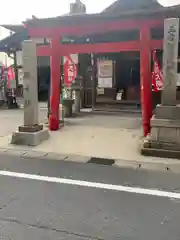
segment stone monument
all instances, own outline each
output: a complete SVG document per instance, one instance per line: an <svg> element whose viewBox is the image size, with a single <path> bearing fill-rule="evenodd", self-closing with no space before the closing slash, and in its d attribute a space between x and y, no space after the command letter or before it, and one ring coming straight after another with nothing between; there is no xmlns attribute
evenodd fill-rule
<svg viewBox="0 0 180 240"><path fill-rule="evenodd" d="M179 42L179 19L175 18L166 19L164 23L164 39L163 62L163 70L164 88L162 94L162 101L161 105L157 105L154 115L151 120L151 132L149 136L144 140L142 150L141 148L141 153L145 155L172 158L180 158L180 105L177 105L176 97L177 73L178 48Z"/></svg>
<svg viewBox="0 0 180 240"><path fill-rule="evenodd" d="M74 113L76 114L80 113L81 105L81 98L82 82L83 81L82 77L78 76L77 76L75 80L73 82L71 86L72 90L76 91L75 92L74 108Z"/></svg>
<svg viewBox="0 0 180 240"><path fill-rule="evenodd" d="M24 88L24 125L19 127L18 131L13 133L11 142L12 144L23 145L35 146L39 144L43 141L48 139L49 137L49 133L47 129L43 129L43 125L39 124L38 117L38 92L37 69L37 63L36 48L36 44L35 42L31 40L26 40L28 41L24 41L22 46L23 56Z"/></svg>

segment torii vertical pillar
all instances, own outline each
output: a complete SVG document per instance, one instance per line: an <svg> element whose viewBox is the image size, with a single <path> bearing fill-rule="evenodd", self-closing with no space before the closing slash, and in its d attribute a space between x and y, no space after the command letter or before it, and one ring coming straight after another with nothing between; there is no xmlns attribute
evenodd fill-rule
<svg viewBox="0 0 180 240"><path fill-rule="evenodd" d="M50 63L51 69L50 96L50 105L49 124L49 128L51 131L55 131L59 129L59 112L60 94L60 76L61 78L60 69L60 64L61 64L60 60L60 56L58 51L60 43L60 38L56 37L55 36L52 40L51 47L51 52Z"/></svg>
<svg viewBox="0 0 180 240"><path fill-rule="evenodd" d="M151 51L150 42L151 38L150 34L150 30L148 26L145 25L141 27L140 34L141 45L140 54L140 65L141 77L140 81L141 97L142 119L142 120L144 135L145 136L150 133L150 120L152 116L152 90L151 71Z"/></svg>
<svg viewBox="0 0 180 240"><path fill-rule="evenodd" d="M164 25L164 38L163 61L163 69L164 89L162 93L162 105L157 105L155 114L151 120L151 133L149 137L144 141L144 145L142 149L142 154L154 156L174 158L180 158L180 105L176 105L176 96L177 76L178 78L177 71L178 47L179 43L179 19L173 18L169 19L166 19Z"/></svg>

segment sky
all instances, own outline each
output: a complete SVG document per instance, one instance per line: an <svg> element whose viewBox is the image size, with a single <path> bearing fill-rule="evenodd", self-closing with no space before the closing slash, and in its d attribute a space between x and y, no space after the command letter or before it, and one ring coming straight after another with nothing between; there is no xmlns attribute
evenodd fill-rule
<svg viewBox="0 0 180 240"><path fill-rule="evenodd" d="M8 4L7 6L7 2L2 0L0 8L4 9L0 14L0 24L18 24L25 20L33 15L37 16L38 18L45 17L53 17L61 15L69 12L69 3L74 1L72 0L46 0L48 1L40 0L34 0L30 1L24 0L8 0ZM100 12L114 2L116 0L82 0L86 5L88 14L89 13L93 13ZM174 5L179 3L180 5L180 0L158 0L161 4L167 6Z"/></svg>

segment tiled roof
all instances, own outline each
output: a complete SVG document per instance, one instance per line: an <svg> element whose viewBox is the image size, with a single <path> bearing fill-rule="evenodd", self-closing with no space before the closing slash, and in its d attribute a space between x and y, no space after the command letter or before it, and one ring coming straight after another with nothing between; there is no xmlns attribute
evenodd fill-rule
<svg viewBox="0 0 180 240"><path fill-rule="evenodd" d="M159 4L160 3L156 0L116 0L115 2L108 7L102 12L107 13L115 12L119 11L120 12L133 10L148 9L163 8L163 6Z"/></svg>
<svg viewBox="0 0 180 240"><path fill-rule="evenodd" d="M13 34L7 37L0 41L0 52L5 52L7 51L15 48L16 49L21 49L21 45L22 41L27 40L28 38L28 34L26 30L27 29L23 29L23 30Z"/></svg>

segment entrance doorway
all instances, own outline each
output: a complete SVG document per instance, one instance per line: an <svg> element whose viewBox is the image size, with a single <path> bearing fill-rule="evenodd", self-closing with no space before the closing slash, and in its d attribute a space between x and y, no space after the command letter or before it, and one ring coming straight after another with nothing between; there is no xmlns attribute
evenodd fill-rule
<svg viewBox="0 0 180 240"><path fill-rule="evenodd" d="M104 53L96 54L94 58L94 66L95 74L93 74L94 79L96 88L95 101L94 99L95 106L93 106L95 110L101 110L116 111L124 109L131 109L131 108L135 109L139 108L140 104L140 56L139 52L125 52L121 53ZM98 61L102 61L105 60L112 61L113 66L112 77L112 87L102 88L99 83L98 74ZM92 95L93 97L92 91L93 87L92 80L92 69L90 68L91 64L90 59L90 55L86 62L85 70L87 74L84 75L84 107L92 107Z"/></svg>

